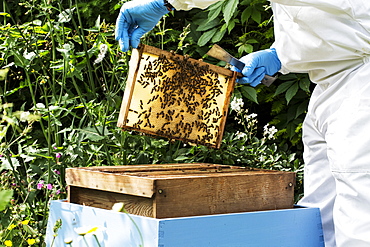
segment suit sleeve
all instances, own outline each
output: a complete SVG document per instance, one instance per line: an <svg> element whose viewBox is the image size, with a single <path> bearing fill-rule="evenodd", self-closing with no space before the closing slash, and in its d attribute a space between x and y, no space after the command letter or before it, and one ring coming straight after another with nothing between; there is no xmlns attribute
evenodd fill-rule
<svg viewBox="0 0 370 247"><path fill-rule="evenodd" d="M350 15L352 15L352 6L355 2L362 1L364 0L270 0L270 2L280 4L287 6L308 6L316 8L327 12L333 14L341 14L345 12Z"/></svg>
<svg viewBox="0 0 370 247"><path fill-rule="evenodd" d="M169 3L177 10L189 10L193 8L197 8L204 9L211 5L212 4L219 1L223 1L221 0L201 0L203 1L197 0L168 0Z"/></svg>

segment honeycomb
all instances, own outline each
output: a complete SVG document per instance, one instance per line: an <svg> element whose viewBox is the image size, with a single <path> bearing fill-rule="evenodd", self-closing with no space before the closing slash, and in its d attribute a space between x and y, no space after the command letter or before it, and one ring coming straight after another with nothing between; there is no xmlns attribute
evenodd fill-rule
<svg viewBox="0 0 370 247"><path fill-rule="evenodd" d="M226 69L200 61L145 45L141 45L138 50L134 50L130 62L130 70L122 104L118 126L122 128L182 141L216 148L220 147L230 99L235 80L235 73Z"/></svg>

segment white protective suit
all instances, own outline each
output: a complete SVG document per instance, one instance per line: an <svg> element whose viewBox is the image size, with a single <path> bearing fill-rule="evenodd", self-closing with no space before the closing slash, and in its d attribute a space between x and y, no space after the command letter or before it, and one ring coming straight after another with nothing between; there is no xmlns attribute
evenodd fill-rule
<svg viewBox="0 0 370 247"><path fill-rule="evenodd" d="M301 205L321 208L326 247L370 247L370 84L370 0L271 0L274 15L275 31L275 47L282 66L281 73L300 72L309 73L310 79L317 85L312 95L303 128L304 155L305 163L304 198L298 203ZM188 9L194 7L204 8L217 1L168 0L177 9Z"/></svg>

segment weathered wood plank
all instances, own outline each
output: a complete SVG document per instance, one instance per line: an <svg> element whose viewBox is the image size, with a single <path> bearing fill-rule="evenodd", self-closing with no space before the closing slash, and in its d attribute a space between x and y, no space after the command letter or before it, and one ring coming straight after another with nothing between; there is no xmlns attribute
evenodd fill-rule
<svg viewBox="0 0 370 247"><path fill-rule="evenodd" d="M137 71L138 67L137 69L133 69L129 70L128 75L126 82L126 85L124 94L121 105L120 113L118 119L117 126L120 127L124 126L125 122L126 121L129 109L129 102L131 101L136 79ZM132 68L136 68L136 64L137 64L140 58L140 55L138 51L139 50L133 49L129 65Z"/></svg>
<svg viewBox="0 0 370 247"><path fill-rule="evenodd" d="M123 176L118 174L110 173L106 173L94 171L90 171L85 169L66 168L66 181L68 185L77 186L81 187L107 191L114 192L152 198L154 191L154 180L149 178L138 177L130 176Z"/></svg>
<svg viewBox="0 0 370 247"><path fill-rule="evenodd" d="M172 53L173 52L166 51L152 46L144 45L140 45L142 46L138 49L142 49L142 52L148 53L159 56L162 55L179 59L183 59L185 57L184 56ZM206 63L189 57L190 58L186 59L193 63L196 63L202 65L206 64L212 70L216 73L225 75L231 77L233 76L234 72L228 69L215 65Z"/></svg>
<svg viewBox="0 0 370 247"><path fill-rule="evenodd" d="M154 211L155 218L177 217L182 216L208 215L229 212L243 212L265 210L291 208L293 207L293 200L295 177L292 173L282 174L268 174L263 174L239 176L206 177L183 179L166 179L156 180L156 192Z"/></svg>

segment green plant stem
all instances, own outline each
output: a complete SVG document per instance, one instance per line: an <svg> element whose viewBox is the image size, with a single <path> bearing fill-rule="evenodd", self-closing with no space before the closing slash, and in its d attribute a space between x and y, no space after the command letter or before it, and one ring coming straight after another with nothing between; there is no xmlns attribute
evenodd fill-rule
<svg viewBox="0 0 370 247"><path fill-rule="evenodd" d="M94 97L96 96L96 92L94 82L94 78L92 73L93 69L92 68L89 60L89 56L86 41L85 43L83 25L81 19L77 3L77 1L75 5L79 25L78 26L73 18L72 17L72 22L75 28L76 29L82 43L83 48L85 55L87 67L88 75L88 81L90 85L90 90L92 90L93 97ZM72 9L72 1L70 1L70 5Z"/></svg>
<svg viewBox="0 0 370 247"><path fill-rule="evenodd" d="M40 120L40 125L42 129L42 131L48 144L48 153L50 157L51 152L50 135L50 131L46 131L44 126L42 120ZM25 72L26 76L31 95L32 100L34 105L36 106L36 100L35 96L33 92L33 88L32 86L30 77L28 71ZM52 160L48 159L48 166L47 170L48 174L47 182L50 183L51 179L51 165L52 167L51 161ZM46 226L47 220L45 216L42 220L41 226L44 227ZM51 191L47 190L46 191L45 199L48 201L49 199L50 192ZM45 203L43 211L46 212L46 211L48 207L48 203ZM50 128L50 117L48 117L48 125Z"/></svg>
<svg viewBox="0 0 370 247"><path fill-rule="evenodd" d="M122 210L129 218L133 223L139 234L142 245L139 246L144 247L144 242L142 234L140 230L140 229L136 223L132 218L128 212L123 208Z"/></svg>
<svg viewBox="0 0 370 247"><path fill-rule="evenodd" d="M7 9L6 8L6 4L4 0L3 2L3 12L5 12L6 14ZM2 25L6 26L7 22L6 24L6 18L4 15L4 24Z"/></svg>
<svg viewBox="0 0 370 247"><path fill-rule="evenodd" d="M83 104L87 114L94 123L94 118L86 104L85 99L84 99L81 91L77 84L77 83L74 77L72 77L72 81L75 88L78 94L81 99L82 104ZM107 147L105 139L103 143L104 144L104 148L107 154L109 154ZM110 155L107 155L107 159L109 164L111 164L112 163ZM99 130L94 124L93 126L99 135L102 135Z"/></svg>
<svg viewBox="0 0 370 247"><path fill-rule="evenodd" d="M52 241L52 242L50 247L53 247L56 237L54 234Z"/></svg>
<svg viewBox="0 0 370 247"><path fill-rule="evenodd" d="M95 239L97 244L98 244L99 247L101 247L101 246L96 235L94 234L93 233L94 239Z"/></svg>
<svg viewBox="0 0 370 247"><path fill-rule="evenodd" d="M20 179L20 173L16 174L16 169L12 161L11 160L9 155L11 153L8 153L7 155L6 153L7 160L10 165L12 169L13 176L14 176L16 180L18 185L19 185L21 191L21 195L20 195L24 203L26 203L28 199L28 195L27 191L24 187L22 182ZM33 207L30 206L28 207L31 212L34 218L35 216L36 218L36 214ZM27 196L24 196L25 195Z"/></svg>
<svg viewBox="0 0 370 247"><path fill-rule="evenodd" d="M85 237L85 234L83 237L84 243L85 241L86 246L89 246Z"/></svg>

